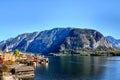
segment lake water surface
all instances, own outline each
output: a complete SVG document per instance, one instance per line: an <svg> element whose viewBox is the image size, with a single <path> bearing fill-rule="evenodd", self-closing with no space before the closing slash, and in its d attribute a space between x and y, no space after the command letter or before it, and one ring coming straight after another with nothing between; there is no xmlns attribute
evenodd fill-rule
<svg viewBox="0 0 120 80"><path fill-rule="evenodd" d="M83 56L75 57L77 56L72 57L68 56L70 57L48 57L49 59L49 63L44 65L40 65L40 66L36 68L35 73L35 75L34 80L120 80L120 57L102 57L104 56L100 57L101 56L97 57Z"/></svg>

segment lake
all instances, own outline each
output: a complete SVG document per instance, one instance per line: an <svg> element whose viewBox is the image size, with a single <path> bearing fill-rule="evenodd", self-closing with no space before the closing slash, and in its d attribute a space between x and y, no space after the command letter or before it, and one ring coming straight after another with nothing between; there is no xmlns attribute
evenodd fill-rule
<svg viewBox="0 0 120 80"><path fill-rule="evenodd" d="M48 57L49 59L49 63L47 64L40 65L40 66L36 68L35 73L35 75L34 80L120 80L120 57L109 57L99 56L95 57L89 56L82 56L76 57L78 56L60 57L56 57L52 56L54 57Z"/></svg>

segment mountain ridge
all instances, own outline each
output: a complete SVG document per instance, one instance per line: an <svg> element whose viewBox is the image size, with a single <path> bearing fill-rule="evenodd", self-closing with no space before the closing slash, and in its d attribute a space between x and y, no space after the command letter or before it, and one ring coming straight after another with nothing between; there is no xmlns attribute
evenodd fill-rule
<svg viewBox="0 0 120 80"><path fill-rule="evenodd" d="M7 47L10 51L16 50L14 49L18 49L23 52L42 53L47 54L51 52L56 52L61 51L65 49L69 49L82 48L96 48L100 46L108 48L113 46L111 46L111 45L101 33L95 30L91 29L72 28L54 28L54 29L42 31L40 32L26 33L18 35L17 37L6 40L0 42L0 50L4 51Z"/></svg>
<svg viewBox="0 0 120 80"><path fill-rule="evenodd" d="M120 50L120 39L115 39L114 37L110 36L106 36L105 38L111 43L113 47Z"/></svg>

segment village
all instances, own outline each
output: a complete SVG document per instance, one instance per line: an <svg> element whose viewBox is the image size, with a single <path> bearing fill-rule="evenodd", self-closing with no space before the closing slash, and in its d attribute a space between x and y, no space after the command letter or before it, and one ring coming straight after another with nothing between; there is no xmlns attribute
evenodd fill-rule
<svg viewBox="0 0 120 80"><path fill-rule="evenodd" d="M48 58L44 58L44 55L38 55L27 53L23 53L16 49L14 52L8 51L7 47L5 50L5 51L2 52L1 50L0 55L0 80L33 80L34 76L34 72L35 68L41 64L45 64L48 63Z"/></svg>

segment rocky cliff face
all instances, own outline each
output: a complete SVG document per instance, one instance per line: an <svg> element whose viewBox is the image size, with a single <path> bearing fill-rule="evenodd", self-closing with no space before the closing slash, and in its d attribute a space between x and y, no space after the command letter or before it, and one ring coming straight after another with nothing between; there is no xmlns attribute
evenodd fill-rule
<svg viewBox="0 0 120 80"><path fill-rule="evenodd" d="M17 49L21 50L22 51L26 51L26 50L31 42L33 41L35 37L38 37L36 36L40 33L39 32L35 32L33 33L27 33L19 35L15 38L13 38L0 42L0 48L1 50L5 50L6 46L10 51Z"/></svg>
<svg viewBox="0 0 120 80"><path fill-rule="evenodd" d="M87 48L96 48L100 46L108 48L113 46L111 46L111 45L104 37L101 33L95 30L85 29L72 29L70 32L68 37L66 37L66 38L62 44L61 43L61 48L62 50L67 49L72 49Z"/></svg>
<svg viewBox="0 0 120 80"><path fill-rule="evenodd" d="M57 52L61 50L67 49L84 48L88 47L89 48L96 48L100 46L106 47L107 48L111 47L111 45L104 37L101 33L95 30L87 29L68 28L55 28L55 29L43 31L41 32L28 33L22 34L18 36L15 38L13 38L0 42L0 48L1 50L5 50L6 48L6 46L9 50L13 50L18 49L21 51L28 52L38 53L42 53L46 54L52 52Z"/></svg>

